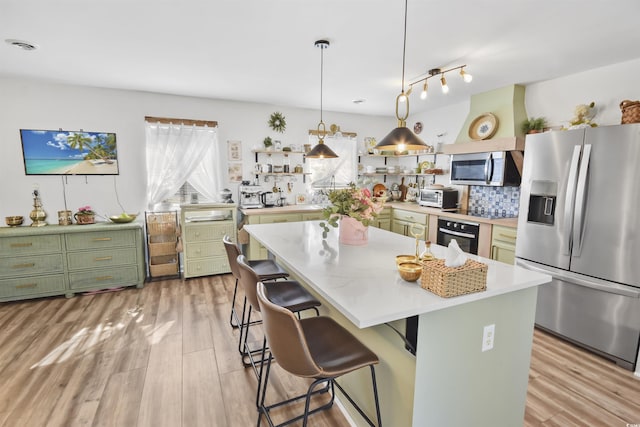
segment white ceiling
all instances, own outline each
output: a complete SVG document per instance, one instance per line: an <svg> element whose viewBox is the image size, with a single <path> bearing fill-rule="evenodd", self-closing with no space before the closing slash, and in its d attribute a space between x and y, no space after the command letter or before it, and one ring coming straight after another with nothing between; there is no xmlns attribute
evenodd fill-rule
<svg viewBox="0 0 640 427"><path fill-rule="evenodd" d="M276 105L319 109L320 100L320 49L313 47L316 40L326 38L332 45L324 53L324 110L393 116L401 85L404 0L54 0L0 0L0 76L37 78L55 82L202 97L271 103ZM466 100L470 95L513 84L529 84L640 57L640 0L461 0L453 1L409 0L405 81L415 81L429 69L467 64L467 71L475 77L471 84L464 84L456 72L446 76L451 90L447 96L440 94L438 79L430 79L429 99L421 101L416 87L411 99L411 113ZM36 51L23 51L2 42L6 39L22 39L40 46ZM355 105L353 99L367 99L363 104Z"/></svg>

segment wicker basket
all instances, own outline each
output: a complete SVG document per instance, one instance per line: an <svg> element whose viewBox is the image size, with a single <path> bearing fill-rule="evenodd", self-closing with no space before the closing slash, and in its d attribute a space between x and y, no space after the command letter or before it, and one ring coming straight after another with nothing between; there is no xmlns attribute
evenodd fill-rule
<svg viewBox="0 0 640 427"><path fill-rule="evenodd" d="M423 262L423 268L421 278L421 287L434 293L439 296L447 298L472 293L486 290L486 285L487 265L474 260L468 259L464 265L459 267L445 267L444 260L440 259L439 260Z"/></svg>
<svg viewBox="0 0 640 427"><path fill-rule="evenodd" d="M635 101L625 100L620 103L620 107L622 112L621 124L640 123L640 101Z"/></svg>

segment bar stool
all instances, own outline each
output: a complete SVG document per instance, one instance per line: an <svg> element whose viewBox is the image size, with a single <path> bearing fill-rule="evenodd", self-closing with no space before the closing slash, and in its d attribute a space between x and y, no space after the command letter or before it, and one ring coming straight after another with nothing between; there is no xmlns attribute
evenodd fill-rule
<svg viewBox="0 0 640 427"><path fill-rule="evenodd" d="M235 279L235 284L232 302L229 322L232 328L239 328L239 321L235 307L235 303L240 275L239 268L237 264L237 257L242 254L238 245L231 240L230 236L224 235L223 241L231 271ZM260 260L251 260L247 262L258 275L261 281L267 281L287 278L290 274L274 261L270 259L264 259ZM246 295L244 303L246 306Z"/></svg>
<svg viewBox="0 0 640 427"><path fill-rule="evenodd" d="M243 308L242 318L240 322L240 329L239 350L244 366L252 366L258 382L256 397L256 406L259 402L262 377L264 356L266 352L266 337L263 338L262 349L250 349L248 342L249 327L256 323L251 321L252 311L260 312L256 291L257 284L262 283L257 273L249 264L245 256L241 255L236 259L240 272L240 282L245 292L248 309ZM319 316L318 307L322 304L295 280L281 280L279 281L265 282L263 286L267 287L271 302L284 309L299 316L301 311L312 310ZM260 351L261 359L255 360L253 356ZM258 362L260 366L259 371L257 366Z"/></svg>
<svg viewBox="0 0 640 427"><path fill-rule="evenodd" d="M303 414L281 423L277 427L286 425L302 419L305 427L310 414L330 408L333 404L335 395L334 385L338 388L360 414L371 426L375 427L372 421L338 383L334 379L353 371L369 366L371 374L378 427L382 426L374 366L379 362L378 357L349 332L329 317L323 316L300 319L288 310L284 309L271 301L271 287L261 282L257 285L257 295L263 319L263 325L271 354L266 359L266 371L264 375L262 395L259 406L258 427L264 414L270 426L275 427L269 413L271 409L305 398L305 408ZM282 369L295 376L315 379L305 394L267 406L264 403L271 364L273 357ZM315 387L324 382L329 382L331 387L331 401L310 411L310 399Z"/></svg>

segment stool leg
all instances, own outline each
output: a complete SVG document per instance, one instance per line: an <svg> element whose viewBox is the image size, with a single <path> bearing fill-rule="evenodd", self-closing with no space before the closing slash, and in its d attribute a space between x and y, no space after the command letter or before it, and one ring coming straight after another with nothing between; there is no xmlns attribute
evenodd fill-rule
<svg viewBox="0 0 640 427"><path fill-rule="evenodd" d="M230 317L229 322L232 328L238 328L239 326L238 320L237 318L237 314L235 310L235 304L238 286L238 279L236 278L233 296L232 300ZM234 325L233 321L235 317L235 319L236 323Z"/></svg>
<svg viewBox="0 0 640 427"><path fill-rule="evenodd" d="M381 415L380 411L379 402L375 372L374 366L370 365L371 374L372 378L372 384L374 393L374 397L378 427L382 427Z"/></svg>

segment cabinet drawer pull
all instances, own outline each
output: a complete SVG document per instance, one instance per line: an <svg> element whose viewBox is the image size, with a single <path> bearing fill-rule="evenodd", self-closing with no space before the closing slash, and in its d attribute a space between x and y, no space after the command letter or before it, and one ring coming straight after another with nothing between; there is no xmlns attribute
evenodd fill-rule
<svg viewBox="0 0 640 427"><path fill-rule="evenodd" d="M11 267L13 268L27 268L34 267L35 265L35 263L24 263L20 264L16 264Z"/></svg>
<svg viewBox="0 0 640 427"><path fill-rule="evenodd" d="M10 246L13 247L29 247L33 246L33 243L31 242L28 242L24 243L11 243Z"/></svg>
<svg viewBox="0 0 640 427"><path fill-rule="evenodd" d="M113 239L110 237L103 237L99 238L93 238L93 241L110 241Z"/></svg>
<svg viewBox="0 0 640 427"><path fill-rule="evenodd" d="M105 256L103 257L98 257L94 258L94 261L105 261L112 260L112 256Z"/></svg>
<svg viewBox="0 0 640 427"><path fill-rule="evenodd" d="M281 219L279 220L275 220L272 222L277 223L288 222L288 220L286 219Z"/></svg>
<svg viewBox="0 0 640 427"><path fill-rule="evenodd" d="M507 235L502 233L498 233L499 236L505 238L512 240L515 240L516 237L511 235Z"/></svg>
<svg viewBox="0 0 640 427"><path fill-rule="evenodd" d="M103 281L110 280L114 278L113 276L100 276L95 278L95 281Z"/></svg>
<svg viewBox="0 0 640 427"><path fill-rule="evenodd" d="M28 284L16 285L15 288L18 289L35 288L37 287L37 283L30 283Z"/></svg>

